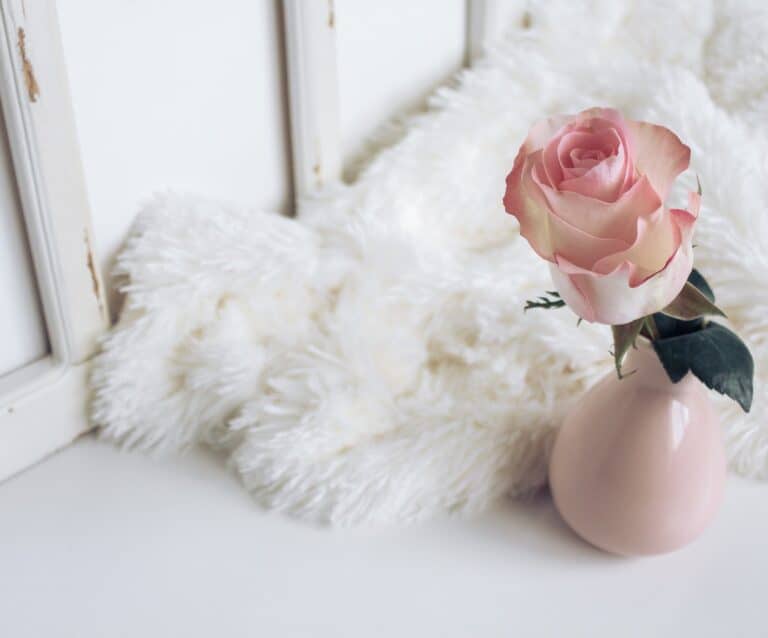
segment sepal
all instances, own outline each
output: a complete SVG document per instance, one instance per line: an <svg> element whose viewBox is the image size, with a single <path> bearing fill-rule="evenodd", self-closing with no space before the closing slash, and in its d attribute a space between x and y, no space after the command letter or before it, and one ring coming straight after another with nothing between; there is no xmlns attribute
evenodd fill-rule
<svg viewBox="0 0 768 638"><path fill-rule="evenodd" d="M708 315L712 315L726 317L725 313L720 309L701 291L693 284L689 281L687 281L680 293L671 303L661 310L662 314L681 320L693 320Z"/></svg>
<svg viewBox="0 0 768 638"><path fill-rule="evenodd" d="M625 356L631 347L636 347L636 340L645 322L646 318L641 318L625 324L611 326L614 343L613 355L618 378L621 379L627 376L622 373L622 364Z"/></svg>

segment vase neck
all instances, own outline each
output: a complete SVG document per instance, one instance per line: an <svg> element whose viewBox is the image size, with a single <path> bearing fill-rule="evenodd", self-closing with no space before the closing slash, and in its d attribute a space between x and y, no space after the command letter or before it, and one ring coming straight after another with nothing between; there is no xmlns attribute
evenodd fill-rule
<svg viewBox="0 0 768 638"><path fill-rule="evenodd" d="M652 345L648 340L638 340L637 347L630 350L622 367L625 374L631 374L631 378L637 383L658 388L667 388L672 384L661 362ZM677 384L681 388L688 384L690 375L688 375Z"/></svg>

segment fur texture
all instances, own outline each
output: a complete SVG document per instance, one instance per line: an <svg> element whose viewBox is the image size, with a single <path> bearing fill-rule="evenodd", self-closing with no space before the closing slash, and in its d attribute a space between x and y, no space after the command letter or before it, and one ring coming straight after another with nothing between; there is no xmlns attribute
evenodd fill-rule
<svg viewBox="0 0 768 638"><path fill-rule="evenodd" d="M634 118L659 122L677 132L693 151L692 168L681 179L673 203L681 203L699 174L705 195L696 238L696 265L710 280L734 326L751 347L757 363L755 404L749 416L715 395L723 417L733 467L754 477L768 475L768 174L768 14L763 3L572 2L563 0L537 4L482 61L432 97L430 112L408 121L391 144L373 159L353 185L331 189L305 204L297 220L193 198L159 194L144 209L117 265L126 299L120 322L104 342L93 372L93 415L106 437L128 446L173 453L202 440L223 450L259 503L309 520L348 524L415 521L445 511L476 512L504 494L518 495L542 486L552 434L572 401L611 367L609 330L603 326L581 324L569 310L521 312L525 300L551 287L547 268L518 234L516 221L502 211L503 181L531 122L546 113L573 112L595 105L612 105Z"/></svg>

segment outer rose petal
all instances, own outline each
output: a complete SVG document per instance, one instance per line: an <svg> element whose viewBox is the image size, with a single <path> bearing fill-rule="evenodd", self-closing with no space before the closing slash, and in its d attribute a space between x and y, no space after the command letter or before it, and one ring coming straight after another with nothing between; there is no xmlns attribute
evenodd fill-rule
<svg viewBox="0 0 768 638"><path fill-rule="evenodd" d="M682 246L664 270L637 287L631 287L629 282L631 270L628 264L622 264L612 274L602 276L586 271L582 274L567 274L560 269L567 268L567 262L559 260L558 265L550 265L551 276L564 301L581 317L588 321L612 325L624 324L660 310L667 305L678 295L690 273L693 264L692 249Z"/></svg>
<svg viewBox="0 0 768 638"><path fill-rule="evenodd" d="M521 146L516 156L512 170L506 179L507 187L503 200L507 211L512 212L519 209L519 203L516 198L516 191L519 184L523 166L527 157L540 149L570 120L571 116L562 115L546 118L535 123L531 128L526 139Z"/></svg>
<svg viewBox="0 0 768 638"><path fill-rule="evenodd" d="M573 116L567 115L557 115L537 121L531 128L527 137L520 150L528 154L541 149L565 126L573 119Z"/></svg>
<svg viewBox="0 0 768 638"><path fill-rule="evenodd" d="M562 298L576 314L588 321L614 325L626 323L661 310L677 296L684 285L693 265L692 233L699 209L699 196L693 192L690 197L690 211L674 209L669 212L680 234L680 244L664 268L638 285L632 286L633 265L628 262L621 263L613 271L602 275L579 267L561 256L556 256L556 263L550 266L552 279Z"/></svg>
<svg viewBox="0 0 768 638"><path fill-rule="evenodd" d="M626 126L629 133L635 154L635 167L641 175L646 175L662 200L666 199L671 185L679 174L688 168L691 154L690 148L681 142L679 138L667 128L645 122L626 120Z"/></svg>
<svg viewBox="0 0 768 638"><path fill-rule="evenodd" d="M603 258L596 262L591 269L595 272L604 274L611 272L623 263L631 264L630 286L635 287L664 268L671 258L677 251L683 240L683 236L678 224L672 213L661 207L650 217L637 219L636 240L630 247L623 251Z"/></svg>

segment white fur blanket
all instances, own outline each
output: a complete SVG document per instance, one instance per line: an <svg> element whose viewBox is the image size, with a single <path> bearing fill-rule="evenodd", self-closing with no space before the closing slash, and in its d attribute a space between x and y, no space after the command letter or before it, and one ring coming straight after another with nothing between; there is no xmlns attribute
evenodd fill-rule
<svg viewBox="0 0 768 638"><path fill-rule="evenodd" d="M222 449L259 503L306 519L343 524L414 521L444 511L475 512L504 494L518 494L543 486L551 436L573 399L612 367L608 328L577 323L570 310L522 312L524 300L550 288L546 264L536 257L501 206L505 175L531 122L544 114L576 111L595 105L615 106L634 118L655 121L672 129L693 149L692 168L679 181L679 202L699 174L705 195L696 238L696 266L709 278L734 327L750 345L757 364L756 395L752 413L744 416L733 402L713 396L721 410L732 466L746 475L768 476L768 53L768 12L765 3L573 2L562 0L535 7L482 62L432 98L430 112L408 121L393 144L381 151L352 186L336 188L307 203L297 220L188 197L156 196L141 214L117 266L127 298L122 316L95 363L93 415L106 437L127 445L168 453L202 441Z"/></svg>

